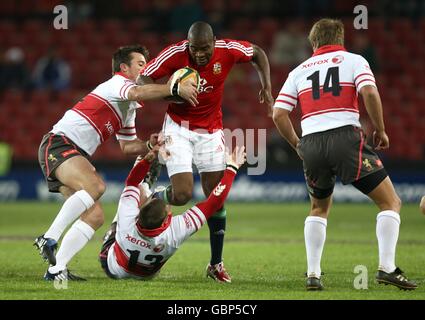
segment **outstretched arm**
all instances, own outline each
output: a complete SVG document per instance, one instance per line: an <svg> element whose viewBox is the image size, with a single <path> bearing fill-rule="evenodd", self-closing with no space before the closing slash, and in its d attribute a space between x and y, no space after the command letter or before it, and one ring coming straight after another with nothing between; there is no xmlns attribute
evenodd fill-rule
<svg viewBox="0 0 425 320"><path fill-rule="evenodd" d="M272 117L272 107L274 102L271 91L270 68L269 62L266 54L263 49L258 46L253 44L253 54L252 63L258 73L262 87L259 93L259 99L260 103L264 103L266 104L268 116Z"/></svg>
<svg viewBox="0 0 425 320"><path fill-rule="evenodd" d="M136 80L136 84L139 85L153 84L154 82L154 81L151 77L147 76L144 76L140 74L137 78Z"/></svg>
<svg viewBox="0 0 425 320"><path fill-rule="evenodd" d="M149 140L145 141L143 141L137 138L138 139L130 140L119 140L120 145L122 152L126 155L131 156L146 155L157 143L158 145L158 134L152 134Z"/></svg>
<svg viewBox="0 0 425 320"><path fill-rule="evenodd" d="M202 212L207 220L210 217L219 209L223 206L226 199L231 188L234 179L239 168L245 161L246 156L244 147L236 147L234 151L227 161L226 169L222 179L214 189L206 200L195 205L202 211Z"/></svg>
<svg viewBox="0 0 425 320"><path fill-rule="evenodd" d="M156 145L144 158L133 167L128 176L126 180L126 186L131 186L136 187L142 182L146 175L149 170L151 163L157 156L159 149L159 145Z"/></svg>
<svg viewBox="0 0 425 320"><path fill-rule="evenodd" d="M166 84L154 84L152 79L150 77L144 76L139 75L136 81L142 85L133 86L129 91L128 96L129 100L134 101L139 101L156 100L168 98L171 96L179 96L190 103L192 106L196 106L198 102L196 98L198 93L196 84L194 82L188 81L181 83L178 80L173 83L169 80Z"/></svg>

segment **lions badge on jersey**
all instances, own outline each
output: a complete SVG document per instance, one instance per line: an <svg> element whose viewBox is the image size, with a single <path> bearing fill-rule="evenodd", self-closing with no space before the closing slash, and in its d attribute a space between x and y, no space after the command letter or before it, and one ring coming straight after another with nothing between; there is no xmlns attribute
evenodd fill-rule
<svg viewBox="0 0 425 320"><path fill-rule="evenodd" d="M215 62L217 63L214 63L213 68L213 74L215 74L216 75L221 73L222 69L222 67L220 63L219 62Z"/></svg>

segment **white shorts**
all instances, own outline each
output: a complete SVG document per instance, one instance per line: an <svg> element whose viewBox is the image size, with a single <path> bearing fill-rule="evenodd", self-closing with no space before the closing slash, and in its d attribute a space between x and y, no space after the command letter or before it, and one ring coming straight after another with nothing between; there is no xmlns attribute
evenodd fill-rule
<svg viewBox="0 0 425 320"><path fill-rule="evenodd" d="M192 163L195 165L199 173L206 172L223 171L225 168L225 142L223 130L220 129L213 133L200 133L191 130L174 122L169 115L166 115L163 127L163 131L166 149L171 153L170 157L165 161L169 177L179 173L188 172L192 172Z"/></svg>

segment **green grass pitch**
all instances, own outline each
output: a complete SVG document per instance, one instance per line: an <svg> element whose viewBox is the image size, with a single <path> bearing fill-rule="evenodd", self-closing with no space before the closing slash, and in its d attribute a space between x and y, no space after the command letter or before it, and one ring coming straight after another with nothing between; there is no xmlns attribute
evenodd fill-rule
<svg viewBox="0 0 425 320"><path fill-rule="evenodd" d="M168 299L260 299L398 299L425 299L425 218L419 212L417 205L404 205L402 211L402 221L397 253L397 263L409 277L417 281L419 288L411 292L401 291L394 287L375 284L374 280L377 264L377 243L375 234L376 208L371 204L335 204L328 222L327 239L322 262L323 280L326 290L322 292L306 292L304 273L306 268L303 232L304 221L309 209L309 204L273 204L261 203L251 204L231 203L227 205L228 218L224 256L226 267L234 279L232 283L223 285L206 278L204 271L210 255L208 230L206 226L185 243L176 254L166 264L157 278L148 282L129 280L114 281L107 278L100 267L97 256L101 243L101 239L115 212L116 204L105 204L106 223L84 249L74 258L69 267L77 274L86 277L89 281L81 283L69 282L67 289L57 290L51 283L41 280L47 266L32 246L33 239L46 230L60 207L60 203L16 203L0 203L0 299L130 299L145 300ZM368 290L356 290L352 284L356 276L354 269L356 265L365 265L368 271ZM182 212L182 208L174 207L175 212Z"/></svg>

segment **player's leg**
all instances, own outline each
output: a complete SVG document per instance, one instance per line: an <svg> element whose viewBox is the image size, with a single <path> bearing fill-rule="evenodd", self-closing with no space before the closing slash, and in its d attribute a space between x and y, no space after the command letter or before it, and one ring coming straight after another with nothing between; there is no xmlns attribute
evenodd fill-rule
<svg viewBox="0 0 425 320"><path fill-rule="evenodd" d="M162 199L172 205L184 205L192 198L193 184L192 162L193 156L193 145L191 141L191 131L177 124L168 116L166 116L163 127L165 144L165 148L169 152L169 156L165 160L167 171L172 183L164 191L154 194L154 196Z"/></svg>
<svg viewBox="0 0 425 320"><path fill-rule="evenodd" d="M70 261L87 243L92 237L97 229L103 224L104 214L99 201L95 201L95 205L81 215L81 218L76 221L65 234L55 258L57 264L50 265L44 277L47 280L54 280L56 277L60 279L62 277L65 279L77 281L84 281L85 279L72 274L68 271L67 266ZM59 190L66 200L74 194L76 191L65 186L61 186Z"/></svg>
<svg viewBox="0 0 425 320"><path fill-rule="evenodd" d="M67 198L57 216L49 229L44 235L40 236L36 239L35 243L43 257L48 259L51 264L55 264L54 255L54 250L59 239L65 229L70 223L76 219L85 211L94 205L95 201L102 195L105 189L105 185L103 181L97 173L95 169L86 158L87 154L65 137L60 135L46 134L43 139L39 149L39 162L46 179L50 192L59 192L60 186L67 186L73 191L69 194L64 194Z"/></svg>
<svg viewBox="0 0 425 320"><path fill-rule="evenodd" d="M174 205L181 206L186 204L192 197L193 183L193 176L192 172L184 172L180 173L176 173L170 177L171 186L166 189L166 193L167 197L166 199L169 204Z"/></svg>
<svg viewBox="0 0 425 320"><path fill-rule="evenodd" d="M341 154L346 154L346 160L341 166L340 176L343 183L350 183L363 193L369 196L376 204L380 211L377 216L376 229L376 233L378 241L379 255L379 270L377 274L378 283L379 281L392 284L404 289L415 289L416 285L405 278L395 264L395 260L396 246L399 233L401 201L396 192L391 181L383 167L382 163L378 156L368 144L365 138L364 132L358 128L353 128L355 129L346 131L346 136L338 142L341 148L351 144L357 146L348 150L341 150Z"/></svg>
<svg viewBox="0 0 425 320"><path fill-rule="evenodd" d="M207 220L210 233L210 239L211 257L210 262L207 268L207 276L221 282L231 282L231 278L224 267L222 255L223 254L224 240L226 228L226 209L222 206L214 215ZM224 171L217 171L215 172L203 172L200 174L203 191L207 198L220 181L223 175Z"/></svg>
<svg viewBox="0 0 425 320"><path fill-rule="evenodd" d="M88 160L82 156L75 156L62 163L55 171L55 177L65 186L77 192L68 197L48 231L45 234L45 238L51 238L58 241L64 230L69 224L80 216L84 212L92 207L105 191L105 184L96 170Z"/></svg>
<svg viewBox="0 0 425 320"><path fill-rule="evenodd" d="M321 260L326 238L327 220L332 203L332 195L336 177L333 169L333 165L327 155L331 153L326 149L328 145L328 135L320 133L304 136L300 141L299 151L303 158L304 173L311 202L311 207L309 215L305 220L304 229L304 233L307 263L307 275L306 286L307 290L322 290L323 288L321 281Z"/></svg>
<svg viewBox="0 0 425 320"><path fill-rule="evenodd" d="M395 263L396 247L399 235L400 217L401 201L397 194L391 181L383 168L354 182L353 185L358 189L369 196L375 203L378 207L380 211L377 216L376 229L376 234L378 242L379 256L379 265L376 277L379 283L392 284L402 289L411 290L415 289L417 286L414 282L410 281L403 275L401 270L397 268Z"/></svg>
<svg viewBox="0 0 425 320"><path fill-rule="evenodd" d="M224 135L221 130L211 134L203 133L194 133L193 137L194 145L194 162L200 174L202 187L207 198L220 181L223 175L225 167L225 157L224 153L225 147ZM211 257L209 265L207 267L207 275L219 282L231 282L231 278L224 268L222 256L226 226L226 211L224 207L218 210L212 217L208 219L208 224L210 232L210 237Z"/></svg>
<svg viewBox="0 0 425 320"><path fill-rule="evenodd" d="M321 259L326 238L327 219L329 214L332 203L332 195L322 198L316 198L318 193L316 189L315 197L310 194L311 206L310 215L305 219L304 232L307 261L307 290L322 290L323 287L320 281L321 273Z"/></svg>

